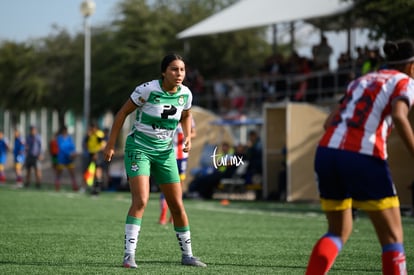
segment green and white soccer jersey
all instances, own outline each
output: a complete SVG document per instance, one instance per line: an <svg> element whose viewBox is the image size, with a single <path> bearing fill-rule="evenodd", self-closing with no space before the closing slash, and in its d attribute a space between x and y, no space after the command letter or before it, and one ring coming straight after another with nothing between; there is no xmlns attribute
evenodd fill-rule
<svg viewBox="0 0 414 275"><path fill-rule="evenodd" d="M164 151L172 148L172 140L183 110L187 110L191 108L192 100L192 95L190 90L185 85L180 85L177 92L173 94L168 93L161 88L161 80L153 80L136 87L130 97L131 99L138 107L136 114L136 120L133 127L134 139L134 143L140 147L143 151Z"/></svg>

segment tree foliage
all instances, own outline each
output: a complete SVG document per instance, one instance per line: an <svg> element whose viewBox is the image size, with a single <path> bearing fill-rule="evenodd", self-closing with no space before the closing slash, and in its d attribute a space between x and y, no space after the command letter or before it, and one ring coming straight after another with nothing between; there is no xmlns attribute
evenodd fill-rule
<svg viewBox="0 0 414 275"><path fill-rule="evenodd" d="M4 42L0 48L0 88L2 95L2 100L0 103L1 108L6 108L13 111L30 108L35 109L43 102L46 96L45 83L44 79L39 75L39 59L33 46L24 43Z"/></svg>
<svg viewBox="0 0 414 275"><path fill-rule="evenodd" d="M414 12L414 1L410 0L378 0L374 1L366 0L351 0L356 4L352 10L352 13L355 20L360 20L364 22L364 26L370 30L370 37L376 40L382 38L389 40L393 40L405 38L410 38L414 37L414 28L412 27L414 23L413 10Z"/></svg>
<svg viewBox="0 0 414 275"><path fill-rule="evenodd" d="M71 37L65 30L56 29L56 33L43 39L38 47L39 73L45 83L45 87L46 91L43 105L58 112L59 121L62 125L64 121L64 115L69 109L79 113L82 109L82 103L83 99L82 95L83 79L82 41L79 36L75 37Z"/></svg>
<svg viewBox="0 0 414 275"><path fill-rule="evenodd" d="M207 79L223 74L237 76L255 73L264 59L270 52L270 45L266 42L264 28L217 35L210 37L199 37L182 40L176 38L177 33L233 3L236 0L160 0L156 1L134 0L123 0L118 4L115 17L106 25L92 27L92 39L91 119L99 117L107 110L114 112L118 110L135 86L145 81L159 77L160 73L160 60L166 53L177 52L183 55L191 66L197 68ZM83 109L83 32L72 35L64 29L54 25L52 35L23 43L4 41L0 45L0 87L2 94L1 108L18 111L32 110L41 107L47 107L58 111L60 123L63 123L64 113L69 109L80 115ZM189 51L184 51L185 45L189 45Z"/></svg>
<svg viewBox="0 0 414 275"><path fill-rule="evenodd" d="M91 119L97 118L107 111L116 112L134 88L142 82L159 77L160 71L159 65L161 57L170 52L177 52L183 55L190 66L197 68L205 78L210 79L218 76L239 77L257 74L265 59L271 54L272 48L266 38L266 28L257 28L234 32L178 40L176 34L237 1L235 0L123 0L118 4L115 16L105 25L92 27L92 37ZM61 121L65 112L69 109L80 115L83 109L83 32L72 34L62 28L54 27L54 32L49 36L21 43L6 41L0 42L0 87L2 98L0 108L16 111L32 110L44 106L59 111ZM414 10L414 1L406 0L380 0L376 1L360 0L346 0L354 1L355 5L348 18L363 21L366 27L370 29L372 38L383 38L392 39L404 37L414 37L412 10Z"/></svg>

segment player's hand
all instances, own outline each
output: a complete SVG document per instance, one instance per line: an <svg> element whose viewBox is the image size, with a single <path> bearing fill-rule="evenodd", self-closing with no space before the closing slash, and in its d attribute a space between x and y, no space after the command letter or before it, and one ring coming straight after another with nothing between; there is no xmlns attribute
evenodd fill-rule
<svg viewBox="0 0 414 275"><path fill-rule="evenodd" d="M184 145L183 152L188 153L191 149L191 139L190 137L186 137L184 143Z"/></svg>
<svg viewBox="0 0 414 275"><path fill-rule="evenodd" d="M109 162L111 161L115 151L114 150L113 148L109 148L105 147L104 151L103 154L104 152L104 157L105 161Z"/></svg>

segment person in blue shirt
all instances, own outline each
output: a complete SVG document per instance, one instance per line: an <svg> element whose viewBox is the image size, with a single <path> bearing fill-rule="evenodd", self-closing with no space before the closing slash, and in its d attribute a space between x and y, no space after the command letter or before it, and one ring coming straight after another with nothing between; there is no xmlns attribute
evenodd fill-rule
<svg viewBox="0 0 414 275"><path fill-rule="evenodd" d="M0 183L5 183L6 179L5 174L5 167L7 160L7 154L9 150L9 146L7 138L4 137L4 134L1 130L0 132Z"/></svg>
<svg viewBox="0 0 414 275"><path fill-rule="evenodd" d="M23 179L22 170L25 160L25 142L18 129L17 128L14 132L14 146L13 148L14 166L16 178L16 185L18 188L23 187Z"/></svg>
<svg viewBox="0 0 414 275"><path fill-rule="evenodd" d="M26 174L26 178L25 187L29 187L31 180L31 174L32 170L34 170L36 185L37 189L41 187L41 180L42 176L41 165L40 161L42 157L42 141L37 129L35 126L30 126L29 133L26 139L26 144L25 148L26 156L25 162Z"/></svg>
<svg viewBox="0 0 414 275"><path fill-rule="evenodd" d="M76 148L72 137L68 134L68 130L66 126L63 126L59 132L57 139L58 149L59 147L57 158L57 165L55 183L55 190L60 191L61 182L61 178L63 171L66 168L68 171L71 179L72 189L77 192L79 188L76 180L75 171L75 165L74 161L76 156Z"/></svg>

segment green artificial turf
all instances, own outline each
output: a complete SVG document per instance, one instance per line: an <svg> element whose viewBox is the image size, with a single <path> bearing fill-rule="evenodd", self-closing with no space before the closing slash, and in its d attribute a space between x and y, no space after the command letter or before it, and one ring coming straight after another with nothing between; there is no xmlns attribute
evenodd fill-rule
<svg viewBox="0 0 414 275"><path fill-rule="evenodd" d="M51 190L21 189L14 189L9 185L0 187L0 274L202 274L304 274L310 252L314 243L326 230L325 219L319 209L319 205L299 203L294 204L270 202L233 201L225 207L218 201L184 200L190 221L194 255L199 257L208 264L207 268L187 267L180 264L181 253L176 240L172 225L162 226L158 224L159 205L157 192L152 194L143 220L136 257L139 268L133 270L122 268L124 225L130 197L129 193L117 192L105 192L96 198L67 191L57 193ZM381 250L371 225L365 215L361 214L359 219L355 222L353 235L338 257L330 274L381 274ZM414 270L414 218L403 217L408 270Z"/></svg>

